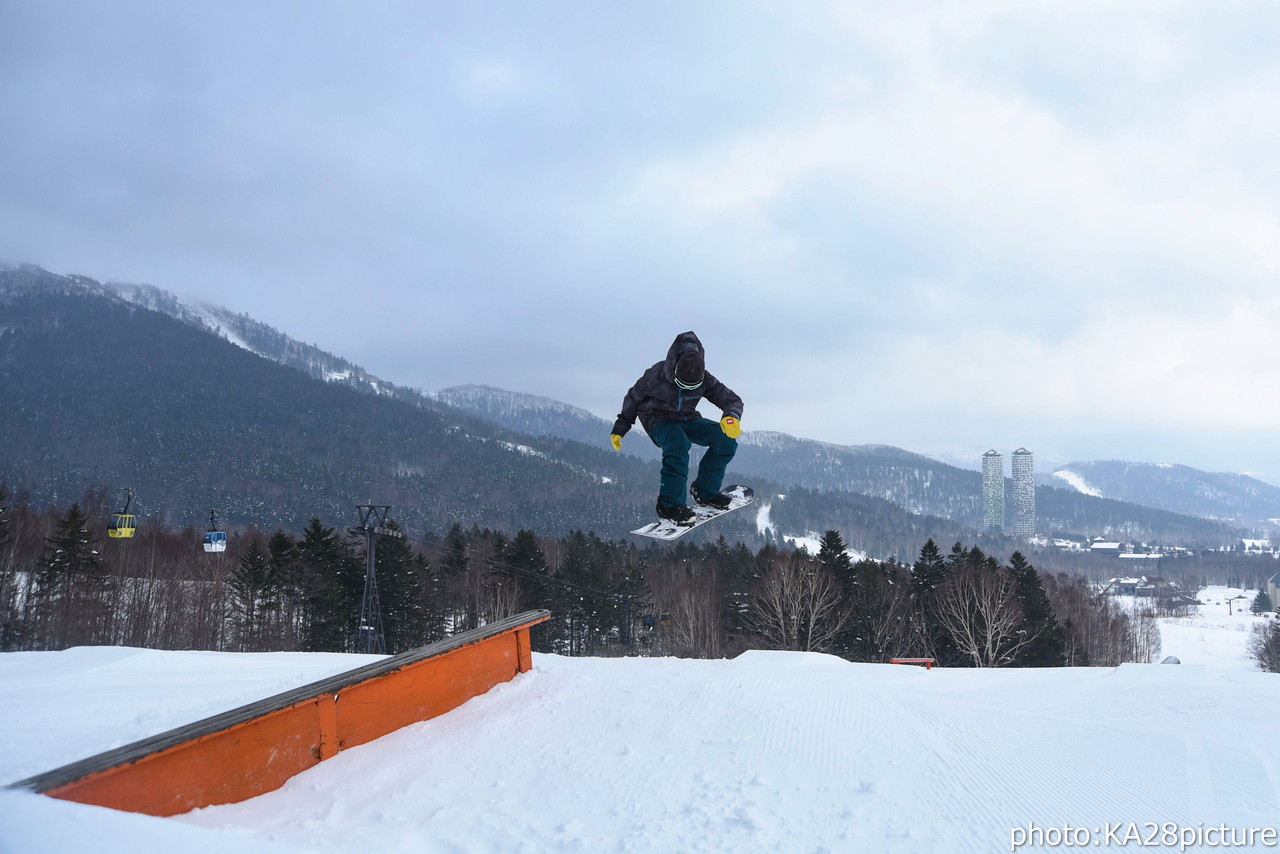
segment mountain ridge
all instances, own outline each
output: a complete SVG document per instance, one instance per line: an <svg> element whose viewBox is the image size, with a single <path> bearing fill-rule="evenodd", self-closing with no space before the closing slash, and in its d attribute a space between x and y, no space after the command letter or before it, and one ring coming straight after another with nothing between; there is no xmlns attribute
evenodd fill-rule
<svg viewBox="0 0 1280 854"><path fill-rule="evenodd" d="M390 495L405 496L428 484L420 479L441 469L440 452L417 441L404 419L427 418L417 429L477 466L481 484L493 481L508 498L488 496L474 512L480 524L535 524L554 531L568 518L610 534L633 527L651 511L655 450L647 440L627 442L621 455L608 448L607 421L571 404L486 386L464 386L433 393L409 389L381 380L348 361L303 344L251 318L206 305L191 305L154 286L103 285L85 276L59 276L30 265L0 270L6 320L0 353L12 365L23 361L14 339L14 302L24 294L36 303L62 293L69 300L59 309L28 304L25 310L43 315L46 326L79 322L90 340L114 341L120 330L88 320L74 298L105 300L116 323L141 323L138 335L159 335L177 371L213 359L235 367L194 371L194 386L163 376L166 389L177 398L188 398L225 430L248 429L259 441L273 427L235 395L201 383L232 369L245 396L258 384L284 389L303 406L319 407L351 434L390 452L394 443L375 440L381 422L340 414L330 392L313 402L309 391L279 374L218 352L139 312L149 312L224 342L238 352L320 382L323 387L356 393L342 406L361 410L363 398L382 401L379 417L398 425L394 433L417 451L392 454ZM803 532L842 525L863 526L878 544L849 542L872 554L905 554L906 540L921 533L920 519L933 518L939 537L978 539L980 475L890 445L843 446L771 432L744 433L734 470L778 491L830 494L830 498L785 503L808 508L787 522ZM1088 526L1091 512L1101 527L1120 526L1136 532L1193 531L1206 542L1231 538L1226 529L1061 492L1058 499L1049 490L1045 507L1063 504L1064 510L1046 515L1046 525ZM328 458L322 466L309 456L275 465L308 471L308 490L324 492L327 512L336 513L340 503L332 493L334 471L349 468L334 439L318 438L316 424L302 423L276 406L271 415L292 425ZM113 403L111 393L80 383L81 401L59 401L69 418L86 401L138 431L153 431L177 417L170 409L155 407L141 421ZM203 434L208 425L183 422L179 434L200 439L206 470L219 469L214 446L227 456L236 449ZM125 485L102 460L80 460L75 471L83 484ZM466 502L431 498L416 523L467 510ZM524 500L527 490L543 508L518 520L498 509L503 500ZM129 344L126 335L123 345L146 374L164 372L156 353ZM761 535L746 518L722 526L721 532L751 541ZM567 490L574 495L574 508L552 512L543 493ZM209 506L212 496L197 501L194 481L181 488L165 483L162 492L178 491L189 504ZM523 467L472 452L484 444L523 459ZM52 433L73 448L87 441L63 422ZM79 359L86 370L112 363L109 349L99 348L93 357ZM467 452L444 440L444 423L453 424L452 437L468 436ZM26 389L29 416L43 405L42 391ZM217 420L225 407L237 408L245 425ZM456 469L443 479L456 485L476 478ZM44 341L46 359L56 362L60 356L56 340ZM99 443L96 450L117 467L125 462ZM391 404L406 404L422 417L384 409ZM182 439L169 438L171 455L183 456ZM374 454L359 448L360 465L374 465ZM38 453L57 456L63 449L46 444ZM46 371L46 382L55 387L61 375ZM577 472L574 487L562 483L567 472ZM257 448L259 465L274 451ZM289 492L289 485L273 482L274 493ZM8 459L0 471L15 472L15 460ZM56 495L76 494L69 481ZM587 494L608 484L595 501ZM785 506L774 517L787 519Z"/></svg>
<svg viewBox="0 0 1280 854"><path fill-rule="evenodd" d="M1141 503L1147 495L1159 496L1159 506L1163 509L1241 525L1256 525L1265 521L1275 524L1280 508L1280 488L1243 474L1224 472L1208 472L1180 464L1144 463L1116 460L1077 461L1057 468L1039 482L1054 479L1064 482L1080 492L1117 500Z"/></svg>
<svg viewBox="0 0 1280 854"><path fill-rule="evenodd" d="M817 491L853 492L894 502L911 512L952 518L974 529L981 525L981 473L892 445L876 444L850 446L799 437L778 431L743 431L733 467L789 485L800 485ZM563 422L560 435L603 446L610 422L570 404L489 386L468 386L465 393L448 398L456 405L482 417L491 417L512 429L540 432L551 422ZM1150 484L1146 495L1112 489L1089 497L1100 498L1100 507L1114 508L1117 504L1133 504L1155 510L1237 525L1256 526L1272 518L1262 515L1211 513L1213 507L1202 507L1195 513L1181 504L1150 499L1160 494L1159 484ZM1037 491L1039 503L1046 508L1062 508L1058 521L1080 516L1069 508L1074 493L1089 495L1065 482L1057 483L1051 476L1039 475ZM658 453L648 441L624 442L624 451L655 460ZM1274 508L1280 510L1280 490L1243 475L1227 476L1251 482L1264 496L1269 491L1278 499ZM526 405L540 413L537 419L525 419L521 409ZM559 418L548 418L546 411L561 406ZM1113 529L1100 524L1098 533ZM1196 472L1187 466L1168 467Z"/></svg>

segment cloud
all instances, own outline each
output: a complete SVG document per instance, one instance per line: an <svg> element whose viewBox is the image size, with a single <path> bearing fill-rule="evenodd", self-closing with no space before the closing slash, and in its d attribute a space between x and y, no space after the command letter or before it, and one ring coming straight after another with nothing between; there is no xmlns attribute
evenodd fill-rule
<svg viewBox="0 0 1280 854"><path fill-rule="evenodd" d="M1066 288L1084 300L1122 291L1139 300L1155 295L1193 300L1207 279L1231 279L1237 288L1262 288L1280 260L1280 226L1269 200L1228 174L1173 122L1167 133L1101 140L1064 124L1055 113L1027 101L981 89L943 73L879 89L856 104L831 102L820 116L800 126L751 130L709 149L657 161L636 178L636 192L670 216L697 225L718 219L752 227L751 239L772 246L789 246L788 229L805 230L813 224L801 217L780 222L773 210L792 188L810 179L859 186L898 227L923 229L946 244L960 274L1014 267L1038 274L1037 288Z"/></svg>
<svg viewBox="0 0 1280 854"><path fill-rule="evenodd" d="M1023 409L1050 417L1193 427L1280 428L1280 406L1250 403L1269 373L1266 343L1277 330L1275 307L1269 300L1280 255L1280 223L1268 183L1270 157L1224 158L1224 153L1253 149L1257 130L1249 114L1273 116L1279 82L1269 68L1238 90L1230 76L1187 88L1157 108L1141 102L1145 90L1179 76L1182 62L1199 47L1161 3L1133 7L1114 27L1114 6L1061 4L1026 10L1023 4L930 4L917 16L880 6L841 16L850 37L880 59L845 68L805 120L754 127L655 160L637 173L627 203L690 234L722 241L731 268L745 259L759 279L815 297L810 325L827 337L839 323L858 327L863 343L846 350L847 361L864 364L874 351L893 353L874 362L881 375L862 378L882 398L920 399L944 406L971 405L996 416ZM1114 71L1120 99L1140 104L1133 119L1102 124L996 73L999 68L972 54L989 49L994 28L1003 46L1054 39L1054 54L1078 51L1077 66L1097 60ZM1275 119L1266 117L1264 133L1280 144ZM862 326L869 313L879 328Z"/></svg>
<svg viewBox="0 0 1280 854"><path fill-rule="evenodd" d="M527 75L511 59L491 58L469 62L457 71L458 87L463 98L474 103L483 104L502 103L520 94L528 85Z"/></svg>
<svg viewBox="0 0 1280 854"><path fill-rule="evenodd" d="M1086 318L1075 334L1062 342L1052 343L1011 330L965 329L941 339L923 336L907 340L895 359L876 376L876 387L885 392L909 382L933 405L945 408L970 406L990 413L993 421L1031 411L1044 418L1087 418L1098 422L1142 424L1144 428L1206 429L1221 426L1226 418L1241 429L1263 428L1280 423L1280 403L1267 395L1275 374L1268 357L1280 328L1280 303L1236 303L1199 318L1153 311L1144 313L1102 311Z"/></svg>
<svg viewBox="0 0 1280 854"><path fill-rule="evenodd" d="M212 5L175 14L162 4L87 4L74 10L18 0L0 28L0 104L19 126L0 161L0 256L105 278L145 281L223 303L362 363L393 381L431 388L472 381L546 394L611 417L624 390L682 329L696 328L748 405L748 429L767 427L838 442L883 441L925 451L949 442L987 444L996 429L1018 429L1017 444L1074 443L1094 431L1242 431L1280 428L1280 411L1260 399L1278 320L1272 295L1279 259L1280 62L1266 37L1280 20L1274 5L1085 0L935 0L919 3L667 3L638 8L579 2L467 4L425 11L417 4Z"/></svg>

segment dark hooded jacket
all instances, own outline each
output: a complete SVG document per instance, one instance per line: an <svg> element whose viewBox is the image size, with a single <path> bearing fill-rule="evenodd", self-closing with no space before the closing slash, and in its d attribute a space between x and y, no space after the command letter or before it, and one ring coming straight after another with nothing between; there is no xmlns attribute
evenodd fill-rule
<svg viewBox="0 0 1280 854"><path fill-rule="evenodd" d="M612 432L620 436L626 435L638 417L646 432L650 432L654 424L667 421L688 421L701 417L696 407L703 397L729 415L741 419L743 408L742 399L709 372L705 372L702 385L693 391L679 388L675 380L675 367L680 355L689 350L694 350L705 358L703 346L693 331L678 334L664 360L653 365L639 378L626 395Z"/></svg>

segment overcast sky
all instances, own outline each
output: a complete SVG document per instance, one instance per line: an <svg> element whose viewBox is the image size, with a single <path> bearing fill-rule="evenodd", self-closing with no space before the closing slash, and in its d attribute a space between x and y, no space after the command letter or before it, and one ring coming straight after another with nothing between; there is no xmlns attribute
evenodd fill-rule
<svg viewBox="0 0 1280 854"><path fill-rule="evenodd" d="M1280 484L1280 287L1280 3L963 0L956 2L289 2L4 2L0 4L0 260L163 288L238 310L399 383L431 390L473 382L552 397L612 419L627 388L682 330L696 330L708 348L708 368L746 399L744 425L844 444L883 443L977 463L982 450L1033 449L1041 472L1064 460L1130 459L1253 473Z"/></svg>

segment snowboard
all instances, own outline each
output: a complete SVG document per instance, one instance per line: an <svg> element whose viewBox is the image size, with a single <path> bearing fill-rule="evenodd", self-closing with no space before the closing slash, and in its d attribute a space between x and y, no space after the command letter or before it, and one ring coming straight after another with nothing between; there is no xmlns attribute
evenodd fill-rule
<svg viewBox="0 0 1280 854"><path fill-rule="evenodd" d="M730 506L724 510L719 510L712 507L691 503L690 508L695 514L691 520L682 524L662 519L634 530L630 533L656 539L669 541L677 539L695 528L713 519L752 503L754 496L753 490L749 487L741 485L733 485L723 488L722 492L731 496Z"/></svg>

